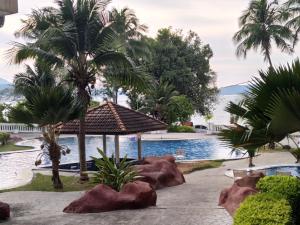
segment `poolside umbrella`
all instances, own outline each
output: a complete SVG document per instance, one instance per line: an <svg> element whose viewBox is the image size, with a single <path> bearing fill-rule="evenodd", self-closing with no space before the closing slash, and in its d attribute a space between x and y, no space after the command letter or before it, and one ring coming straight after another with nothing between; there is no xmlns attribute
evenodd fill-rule
<svg viewBox="0 0 300 225"><path fill-rule="evenodd" d="M107 102L107 103L89 110L88 111L85 118L86 122L85 126L86 134L91 135L103 135L103 150L106 155L106 135L115 135L115 152L116 162L120 162L119 145L119 135L137 134L138 148L138 158L140 161L142 157L141 140L141 133L144 132L160 130L164 130L167 128L167 124L153 118L144 114L128 108L116 104L111 102ZM73 120L59 126L60 132L62 134L79 134L79 120Z"/></svg>

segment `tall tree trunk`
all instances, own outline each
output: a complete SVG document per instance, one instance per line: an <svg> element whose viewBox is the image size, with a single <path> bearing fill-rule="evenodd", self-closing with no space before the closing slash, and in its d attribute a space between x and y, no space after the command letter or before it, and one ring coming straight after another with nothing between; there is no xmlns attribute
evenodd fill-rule
<svg viewBox="0 0 300 225"><path fill-rule="evenodd" d="M253 156L250 156L249 159L249 167L254 167L255 165L253 163Z"/></svg>
<svg viewBox="0 0 300 225"><path fill-rule="evenodd" d="M113 102L116 104L118 104L118 89L116 86L114 89L114 95Z"/></svg>
<svg viewBox="0 0 300 225"><path fill-rule="evenodd" d="M50 160L52 161L52 179L53 187L56 189L63 189L63 185L60 179L59 172L60 156L60 148L55 142L51 142L50 144L49 151Z"/></svg>
<svg viewBox="0 0 300 225"><path fill-rule="evenodd" d="M86 158L85 140L85 115L84 115L80 117L79 132L78 139L79 151L80 169L80 180L82 181L86 181L90 178L88 178L88 174L85 172L87 171Z"/></svg>
<svg viewBox="0 0 300 225"><path fill-rule="evenodd" d="M270 66L270 68L274 69L272 68L274 68L272 62L270 55L270 54L269 50L266 50L266 57Z"/></svg>
<svg viewBox="0 0 300 225"><path fill-rule="evenodd" d="M60 164L59 160L53 160L52 163L52 179L53 187L56 189L63 189L63 185L60 179L59 172L59 162Z"/></svg>

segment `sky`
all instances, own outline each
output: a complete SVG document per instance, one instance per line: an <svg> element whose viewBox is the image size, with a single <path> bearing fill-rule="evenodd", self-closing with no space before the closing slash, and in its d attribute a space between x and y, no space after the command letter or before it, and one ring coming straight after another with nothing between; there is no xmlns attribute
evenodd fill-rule
<svg viewBox="0 0 300 225"><path fill-rule="evenodd" d="M217 86L221 87L250 81L252 76L257 76L259 70L265 70L267 66L259 52L249 52L246 59L236 57L235 52L235 47L232 41L232 37L238 29L238 18L247 7L249 0L150 0L112 0L110 7L122 8L126 6L134 10L141 22L149 27L148 35L154 38L159 28L165 28L170 26L174 29L181 29L185 32L192 30L198 33L204 44L209 44L214 52L214 55L211 61L211 66L217 75ZM13 33L21 27L21 19L24 19L30 13L32 8L48 6L54 4L52 0L19 0L19 13L14 15L7 16L4 27L0 28L0 77L12 81L15 74L23 70L24 65L12 65L7 52L11 47L12 42L21 40L14 37ZM282 53L274 47L271 55L274 65L283 65L297 58L300 48L300 43L292 56Z"/></svg>

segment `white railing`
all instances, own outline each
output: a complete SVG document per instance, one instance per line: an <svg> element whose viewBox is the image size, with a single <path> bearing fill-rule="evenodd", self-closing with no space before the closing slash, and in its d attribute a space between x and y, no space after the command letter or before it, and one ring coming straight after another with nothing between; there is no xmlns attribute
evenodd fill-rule
<svg viewBox="0 0 300 225"><path fill-rule="evenodd" d="M17 123L0 123L0 132L17 133L40 133L42 131L41 128L36 125L32 126L29 126L25 124Z"/></svg>
<svg viewBox="0 0 300 225"><path fill-rule="evenodd" d="M226 128L225 127L224 125L218 125L213 123L209 123L208 126L208 131L210 132L217 133Z"/></svg>

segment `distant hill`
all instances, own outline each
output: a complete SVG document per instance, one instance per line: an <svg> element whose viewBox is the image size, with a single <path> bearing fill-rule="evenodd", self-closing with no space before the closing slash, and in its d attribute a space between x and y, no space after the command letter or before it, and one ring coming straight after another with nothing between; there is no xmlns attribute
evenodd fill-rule
<svg viewBox="0 0 300 225"><path fill-rule="evenodd" d="M12 83L11 83L4 79L0 78L0 90L8 88L12 86Z"/></svg>
<svg viewBox="0 0 300 225"><path fill-rule="evenodd" d="M223 95L236 95L245 93L248 89L248 86L246 85L231 85L233 86L229 86L221 88L220 89L220 93L218 94Z"/></svg>

